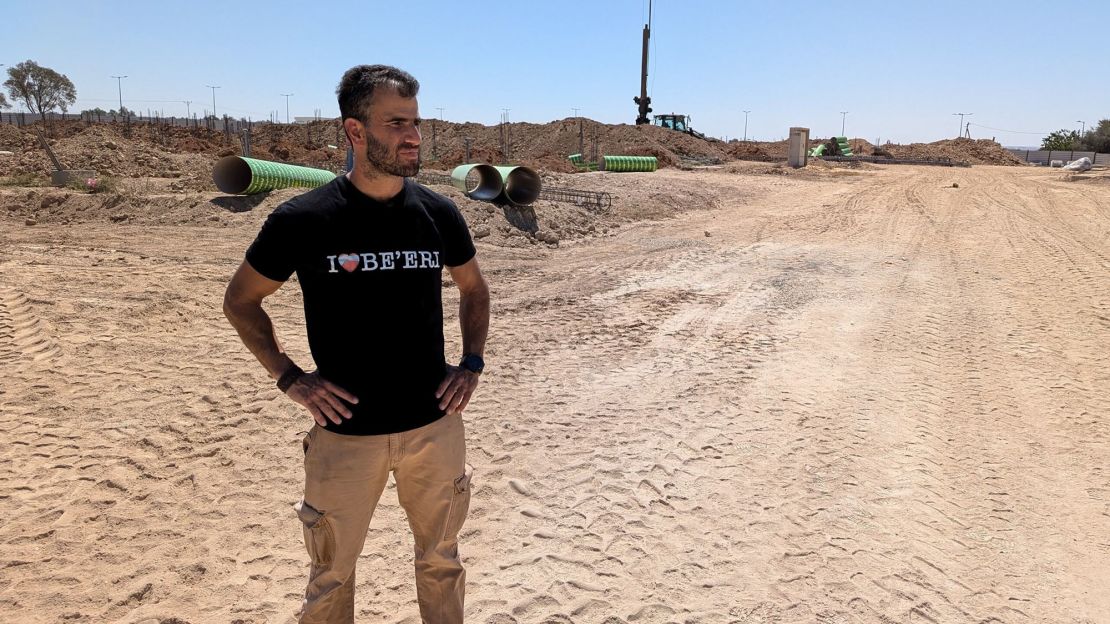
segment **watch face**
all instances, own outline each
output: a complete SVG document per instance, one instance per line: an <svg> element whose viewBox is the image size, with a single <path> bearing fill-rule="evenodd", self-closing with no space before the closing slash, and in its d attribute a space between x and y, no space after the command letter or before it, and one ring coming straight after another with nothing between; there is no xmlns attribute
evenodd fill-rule
<svg viewBox="0 0 1110 624"><path fill-rule="evenodd" d="M484 368L484 360L479 356L473 354L464 356L460 363L461 367L475 373L481 373Z"/></svg>

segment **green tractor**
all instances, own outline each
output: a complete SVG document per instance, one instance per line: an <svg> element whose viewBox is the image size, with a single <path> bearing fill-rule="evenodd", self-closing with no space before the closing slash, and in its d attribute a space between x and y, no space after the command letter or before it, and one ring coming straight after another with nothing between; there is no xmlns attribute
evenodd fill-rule
<svg viewBox="0 0 1110 624"><path fill-rule="evenodd" d="M705 135L692 129L689 124L688 116L676 114L672 113L673 114L655 115L653 125L677 131L706 140L709 140Z"/></svg>

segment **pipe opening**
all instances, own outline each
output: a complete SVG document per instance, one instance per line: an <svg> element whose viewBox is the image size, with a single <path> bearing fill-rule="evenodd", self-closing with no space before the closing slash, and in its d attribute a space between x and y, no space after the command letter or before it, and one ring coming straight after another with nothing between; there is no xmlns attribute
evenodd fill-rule
<svg viewBox="0 0 1110 624"><path fill-rule="evenodd" d="M484 164L471 164L457 166L452 173L453 184L462 191L469 198L481 201L491 201L501 194L503 185L500 173L493 166Z"/></svg>
<svg viewBox="0 0 1110 624"><path fill-rule="evenodd" d="M217 188L222 192L230 194L240 194L250 186L252 179L252 172L250 166L241 158L237 156L226 156L217 162L213 170L213 180Z"/></svg>
<svg viewBox="0 0 1110 624"><path fill-rule="evenodd" d="M532 205L538 198L542 188L540 176L533 170L525 167L515 167L509 173L505 181L504 191L507 199L515 205L524 206Z"/></svg>

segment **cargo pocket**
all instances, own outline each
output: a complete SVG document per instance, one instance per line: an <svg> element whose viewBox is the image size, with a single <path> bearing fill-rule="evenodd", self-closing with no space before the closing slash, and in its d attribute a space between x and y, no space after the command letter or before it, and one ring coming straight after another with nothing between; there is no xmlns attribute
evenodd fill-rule
<svg viewBox="0 0 1110 624"><path fill-rule="evenodd" d="M335 550L335 541L331 524L325 514L320 512L302 500L293 506L303 524L304 537L306 546L314 567L324 567L331 564Z"/></svg>
<svg viewBox="0 0 1110 624"><path fill-rule="evenodd" d="M448 514L448 518L443 539L447 541L455 541L468 513L471 494L471 480L474 468L466 464L464 474L455 480L453 492Z"/></svg>

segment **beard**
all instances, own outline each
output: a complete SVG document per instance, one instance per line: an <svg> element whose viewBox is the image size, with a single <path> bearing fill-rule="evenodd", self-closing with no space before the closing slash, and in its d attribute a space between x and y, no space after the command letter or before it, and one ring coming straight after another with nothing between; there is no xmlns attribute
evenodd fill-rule
<svg viewBox="0 0 1110 624"><path fill-rule="evenodd" d="M376 171L367 171L368 177L377 177L377 173L403 177L413 177L419 172L421 163L419 155L414 163L403 162L397 152L391 153L389 146L376 140L373 136L368 133L366 134L367 142L366 154L368 168Z"/></svg>

